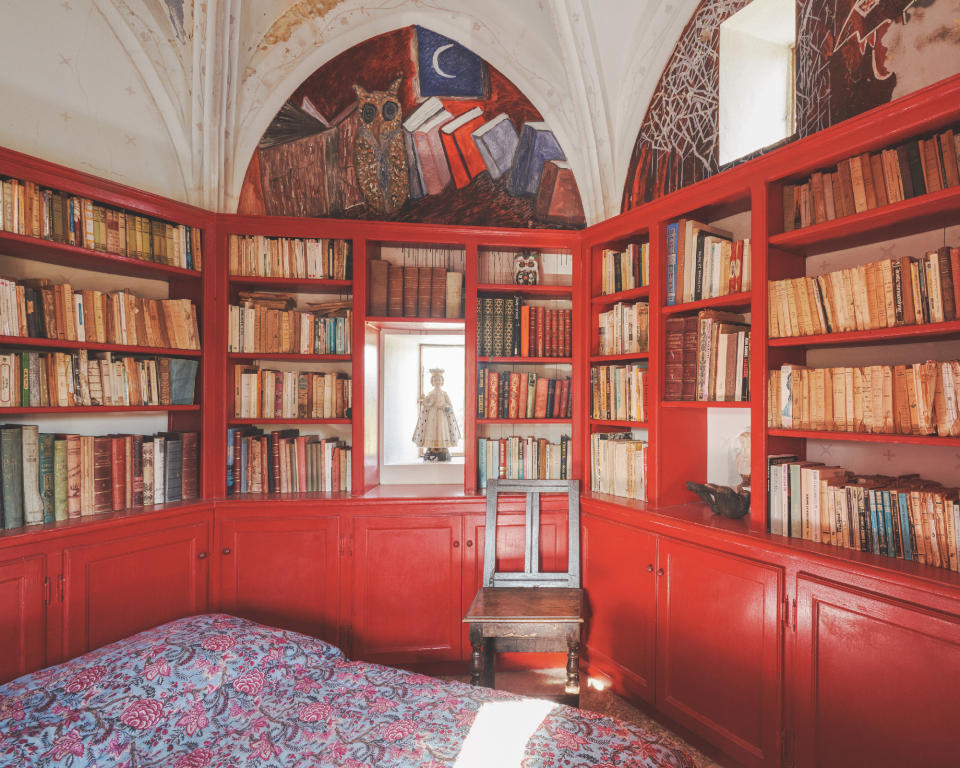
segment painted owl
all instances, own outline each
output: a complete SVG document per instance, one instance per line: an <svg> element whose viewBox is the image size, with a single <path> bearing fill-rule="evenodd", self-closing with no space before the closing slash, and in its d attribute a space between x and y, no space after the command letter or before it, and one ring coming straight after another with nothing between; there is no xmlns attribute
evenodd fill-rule
<svg viewBox="0 0 960 768"><path fill-rule="evenodd" d="M360 126L355 140L354 157L357 182L366 203L375 212L389 214L395 212L407 201L409 193L409 182L407 161L402 131L402 116L398 93L401 79L397 78L385 91L368 91L358 85L353 86L358 98L358 111L360 119Z"/></svg>

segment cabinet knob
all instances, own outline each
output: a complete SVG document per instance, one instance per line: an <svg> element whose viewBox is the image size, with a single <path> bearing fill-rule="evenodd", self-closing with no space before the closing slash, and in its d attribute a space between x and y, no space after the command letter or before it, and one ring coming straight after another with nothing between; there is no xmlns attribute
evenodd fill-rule
<svg viewBox="0 0 960 768"><path fill-rule="evenodd" d="M222 554L225 555L230 555L231 553L231 549L228 547L227 547L222 550Z"/></svg>
<svg viewBox="0 0 960 768"><path fill-rule="evenodd" d="M646 569L648 573L653 573L654 569L654 567L652 564L648 564L647 569Z"/></svg>
<svg viewBox="0 0 960 768"><path fill-rule="evenodd" d="M473 546L473 541L471 540L467 540L466 545L469 548Z"/></svg>
<svg viewBox="0 0 960 768"><path fill-rule="evenodd" d="M208 554L207 552L201 552L199 553L198 554L198 559L202 560L207 558Z"/></svg>
<svg viewBox="0 0 960 768"><path fill-rule="evenodd" d="M461 543L457 540L454 540L453 543L453 547L455 548L459 548L460 544Z"/></svg>
<svg viewBox="0 0 960 768"><path fill-rule="evenodd" d="M665 572L663 568L659 568L657 571L657 575L660 576L664 576L665 574Z"/></svg>

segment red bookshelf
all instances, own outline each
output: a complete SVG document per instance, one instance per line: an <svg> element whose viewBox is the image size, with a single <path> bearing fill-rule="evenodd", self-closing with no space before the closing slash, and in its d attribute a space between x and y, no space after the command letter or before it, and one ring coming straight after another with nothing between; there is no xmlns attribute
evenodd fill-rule
<svg viewBox="0 0 960 768"><path fill-rule="evenodd" d="M154 355L170 357L201 357L203 350L110 344L102 343L14 336L0 336L0 347L30 348L45 349L83 349L91 351L105 351L122 353L126 355Z"/></svg>
<svg viewBox="0 0 960 768"><path fill-rule="evenodd" d="M232 286L247 290L277 291L319 293L347 293L352 290L353 282L348 280L263 277L249 276L230 276L229 280Z"/></svg>
<svg viewBox="0 0 960 768"><path fill-rule="evenodd" d="M598 364L622 362L626 362L649 359L649 351L645 352L637 352L609 355L590 355L589 362Z"/></svg>
<svg viewBox="0 0 960 768"><path fill-rule="evenodd" d="M526 285L504 284L487 284L477 284L477 293L498 293L527 296L535 298L570 298L574 290L572 286L552 285Z"/></svg>
<svg viewBox="0 0 960 768"><path fill-rule="evenodd" d="M752 299L752 292L742 292L733 294L729 294L681 304L662 306L663 315L672 315L698 311L704 309L721 309L728 310L749 311Z"/></svg>
<svg viewBox="0 0 960 768"><path fill-rule="evenodd" d="M156 412L200 412L201 405L144 405L142 406L83 406L61 407L18 407L0 408L0 414L14 415L43 414L119 413Z"/></svg>
<svg viewBox="0 0 960 768"><path fill-rule="evenodd" d="M960 320L946 322L917 325L908 325L864 331L856 331L770 339L768 343L770 347L806 347L856 345L866 345L915 340L919 342L955 336L960 336Z"/></svg>
<svg viewBox="0 0 960 768"><path fill-rule="evenodd" d="M928 435L888 434L808 430L801 430L770 428L766 433L773 437L781 437L871 443L889 443L955 447L960 447L960 438Z"/></svg>
<svg viewBox="0 0 960 768"><path fill-rule="evenodd" d="M624 291L608 294L599 294L591 297L591 303L597 305L611 305L620 302L628 302L650 297L650 285Z"/></svg>
<svg viewBox="0 0 960 768"><path fill-rule="evenodd" d="M249 425L272 424L297 425L349 424L353 422L348 418L302 418L298 417L288 418L242 418L230 417L227 421L229 425Z"/></svg>

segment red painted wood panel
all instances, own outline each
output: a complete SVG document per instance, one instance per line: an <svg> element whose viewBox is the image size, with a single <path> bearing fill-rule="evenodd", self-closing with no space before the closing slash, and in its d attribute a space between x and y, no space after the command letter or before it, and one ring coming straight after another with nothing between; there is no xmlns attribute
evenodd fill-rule
<svg viewBox="0 0 960 768"><path fill-rule="evenodd" d="M171 522L164 528L153 530L85 537L66 544L63 551L64 657L69 658L151 627L182 617L207 611L209 556L201 559L198 555L208 552L208 522L204 520L176 525Z"/></svg>
<svg viewBox="0 0 960 768"><path fill-rule="evenodd" d="M886 597L802 577L797 579L797 632L794 695L796 706L794 740L798 766L838 768L856 765L884 768L904 766L945 767L958 765L957 727L960 722L960 617L912 606Z"/></svg>
<svg viewBox="0 0 960 768"><path fill-rule="evenodd" d="M358 517L353 520L352 549L352 656L368 660L385 660L396 663L460 659L462 528L460 515L444 516Z"/></svg>
<svg viewBox="0 0 960 768"><path fill-rule="evenodd" d="M220 577L219 606L223 611L270 625L305 633L339 644L340 594L339 518L313 515L287 515L277 510L275 517L232 515L218 521L216 556Z"/></svg>
<svg viewBox="0 0 960 768"><path fill-rule="evenodd" d="M0 684L42 667L44 663L44 593L45 557L40 554L0 563Z"/></svg>
<svg viewBox="0 0 960 768"><path fill-rule="evenodd" d="M602 671L611 677L617 688L652 703L654 699L656 632L656 590L657 537L653 534L596 517L584 516L582 526L583 585L587 593L588 619L585 631L587 658L591 672Z"/></svg>
<svg viewBox="0 0 960 768"><path fill-rule="evenodd" d="M780 612L781 570L775 567L661 537L659 554L659 579L656 689L658 708L747 765L776 765L779 759L781 716L781 647Z"/></svg>

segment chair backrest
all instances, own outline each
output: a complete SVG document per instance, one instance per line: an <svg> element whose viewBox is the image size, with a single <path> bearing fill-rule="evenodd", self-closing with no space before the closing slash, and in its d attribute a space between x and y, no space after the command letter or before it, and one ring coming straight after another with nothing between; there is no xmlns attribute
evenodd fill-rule
<svg viewBox="0 0 960 768"><path fill-rule="evenodd" d="M484 566L483 587L531 586L580 588L580 525L579 480L516 480L490 479L487 484L486 497ZM540 495L550 493L565 493L568 498L568 567L566 572L544 573L539 570L540 517ZM526 495L525 520L524 570L520 572L496 572L496 536L498 496L507 493L521 493Z"/></svg>

